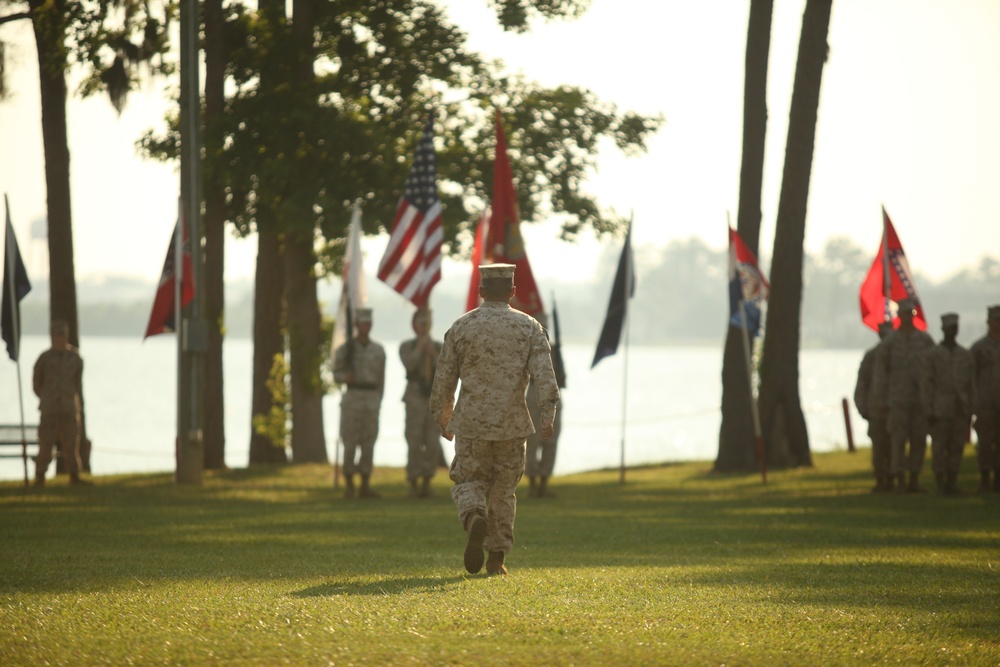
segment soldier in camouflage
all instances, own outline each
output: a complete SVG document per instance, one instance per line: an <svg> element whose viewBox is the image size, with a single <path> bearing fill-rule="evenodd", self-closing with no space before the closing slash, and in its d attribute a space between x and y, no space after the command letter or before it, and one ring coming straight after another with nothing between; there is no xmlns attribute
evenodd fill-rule
<svg viewBox="0 0 1000 667"><path fill-rule="evenodd" d="M412 327L416 337L401 343L399 351L400 358L406 371L407 384L403 397L405 408L405 426L404 431L408 449L406 472L410 487L409 496L415 498L432 497L431 481L443 456L440 439L440 430L430 413L429 401L434 375L442 343L430 339L431 313L427 308L420 308L413 314Z"/></svg>
<svg viewBox="0 0 1000 667"><path fill-rule="evenodd" d="M540 409L540 433L543 439L551 438L559 396L546 334L537 320L508 306L514 294L514 266L508 263L480 266L482 306L457 319L446 334L432 389L431 410L446 439L456 438L456 454L449 473L454 483L452 496L467 537L463 561L468 572L477 573L484 565L484 548L490 553L486 563L487 574L506 574L505 556L512 548L516 504L515 489L524 472L526 436L536 431L524 399L529 378L537 384ZM456 404L455 391L460 379L462 387Z"/></svg>
<svg viewBox="0 0 1000 667"><path fill-rule="evenodd" d="M924 353L935 345L927 333L917 330L913 323L915 303L907 298L898 303L899 327L880 344L877 353L874 386L880 406L888 409L888 426L890 441L891 463L890 473L896 478L896 492L922 493L927 491L918 483L926 452L928 426L921 402L920 389ZM907 471L909 475L908 485L905 478Z"/></svg>
<svg viewBox="0 0 1000 667"><path fill-rule="evenodd" d="M921 396L924 412L928 420L932 446L932 465L938 492L953 495L958 494L957 480L975 400L975 390L972 354L965 348L958 344L959 318L954 312L941 315L943 338L942 342L925 353L921 389Z"/></svg>
<svg viewBox="0 0 1000 667"><path fill-rule="evenodd" d="M82 466L79 449L81 424L81 402L83 362L77 349L68 343L69 330L67 323L62 321L52 321L50 328L51 347L39 356L33 368L33 390L40 400L39 406L40 416L38 431L39 450L36 462L35 486L44 486L48 466L52 459L53 446L59 441L71 484L90 484L79 477Z"/></svg>
<svg viewBox="0 0 1000 667"><path fill-rule="evenodd" d="M978 463L981 476L980 491L990 491L990 473L993 472L992 491L1000 493L1000 304L988 307L988 333L970 347L974 359L977 396L975 411L975 425L978 442Z"/></svg>
<svg viewBox="0 0 1000 667"><path fill-rule="evenodd" d="M554 498L558 495L549 489L548 482L553 472L558 443L561 432L561 420L562 408L556 414L553 425L553 436L547 440L543 440L538 432L527 435L525 472L529 480L529 497ZM526 394L526 403L533 423L541 423L541 417L538 392L534 382L529 382ZM560 393L560 406L564 407L562 391L565 387L565 371L553 355L553 368ZM546 315L542 314L537 318L548 334L548 324Z"/></svg>
<svg viewBox="0 0 1000 667"><path fill-rule="evenodd" d="M860 364L854 396L855 405L859 413L868 423L868 431L872 444L872 461L876 482L873 493L890 492L893 487L890 466L891 461L888 428L888 412L876 399L876 394L873 390L873 383L878 344L866 351ZM887 321L879 324L878 333L880 340L884 340L893 330L892 323Z"/></svg>
<svg viewBox="0 0 1000 667"><path fill-rule="evenodd" d="M373 465L373 452L378 433L380 406L384 390L386 356L382 346L370 338L372 323L372 312L370 308L356 308L355 313L357 336L342 345L335 351L334 364L334 381L347 385L341 403L340 435L344 446L345 497L352 499L355 495L354 473L360 473L361 485L358 495L362 498L377 498L381 496L371 488L370 481Z"/></svg>

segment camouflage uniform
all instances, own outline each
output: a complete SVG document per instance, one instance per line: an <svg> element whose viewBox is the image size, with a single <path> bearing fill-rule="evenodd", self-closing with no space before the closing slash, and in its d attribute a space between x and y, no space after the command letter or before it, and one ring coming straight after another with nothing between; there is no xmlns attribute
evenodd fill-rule
<svg viewBox="0 0 1000 667"><path fill-rule="evenodd" d="M927 420L922 408L920 394L923 354L934 346L933 340L927 333L917 330L898 329L881 342L877 351L874 386L879 404L888 408L888 427L890 442L890 473L898 478L908 471L914 476L918 476L922 468L926 451ZM907 454L907 441L910 446Z"/></svg>
<svg viewBox="0 0 1000 667"><path fill-rule="evenodd" d="M525 438L535 430L524 399L529 377L538 384L541 420L554 420L559 398L546 333L537 321L502 302L485 301L481 306L456 320L445 336L431 395L431 409L438 426L456 435L456 455L449 474L454 483L452 494L462 525L466 527L477 514L487 519L487 533L482 546L491 552L509 553L512 547L516 504L515 489L523 473L525 458ZM456 404L454 396L459 379L461 390Z"/></svg>
<svg viewBox="0 0 1000 667"><path fill-rule="evenodd" d="M35 364L33 372L33 390L39 398L40 421L38 429L39 451L36 461L36 478L44 479L48 466L52 459L52 450L57 440L61 444L65 465L72 479L77 479L82 466L79 452L83 361L75 347L67 346L67 350L51 348L41 354Z"/></svg>
<svg viewBox="0 0 1000 667"><path fill-rule="evenodd" d="M879 346L875 345L865 353L859 368L854 397L855 405L859 413L868 423L868 432L872 445L872 461L874 473L883 490L888 487L889 481L891 456L890 451L888 427L888 413L885 406L881 405L874 388L874 376Z"/></svg>
<svg viewBox="0 0 1000 667"><path fill-rule="evenodd" d="M949 347L942 343L928 350L924 356L921 396L923 409L929 422L932 445L932 466L936 475L958 473L974 404L976 391L973 379L973 355L959 344Z"/></svg>
<svg viewBox="0 0 1000 667"><path fill-rule="evenodd" d="M442 458L443 454L440 439L440 429L434 420L430 410L429 399L436 363L431 360L430 356L421 352L417 346L418 340L414 338L403 342L399 350L400 357L407 374L407 385L402 399L405 405L405 436L408 447L408 457L406 469L407 479L412 482L422 477L427 478L433 477ZM441 342L432 341L435 350L440 354Z"/></svg>
<svg viewBox="0 0 1000 667"><path fill-rule="evenodd" d="M976 415L975 422L978 444L978 463L981 473L988 474L991 469L995 473L994 489L1000 488L1000 339L994 338L988 334L971 346L970 351L974 359L977 399L974 410Z"/></svg>
<svg viewBox="0 0 1000 667"><path fill-rule="evenodd" d="M340 435L344 445L344 473L349 476L357 472L364 476L372 474L374 445L378 434L380 406L384 390L386 356L383 347L371 339L365 345L354 339L336 349L334 364L334 380L339 383L346 382L348 373L353 369L354 381L348 385L341 402ZM360 447L360 459L356 464L355 457Z"/></svg>

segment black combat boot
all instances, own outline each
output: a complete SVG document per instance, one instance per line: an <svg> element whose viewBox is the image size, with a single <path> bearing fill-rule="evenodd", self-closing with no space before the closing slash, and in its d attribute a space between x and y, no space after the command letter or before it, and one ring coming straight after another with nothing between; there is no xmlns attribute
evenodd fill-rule
<svg viewBox="0 0 1000 667"><path fill-rule="evenodd" d="M944 493L948 495L960 495L961 492L957 486L957 472L948 472L946 475L946 480Z"/></svg>
<svg viewBox="0 0 1000 667"><path fill-rule="evenodd" d="M381 498L381 495L370 487L370 475L362 474L361 477L361 486L359 494L359 498L372 499Z"/></svg>
<svg viewBox="0 0 1000 667"><path fill-rule="evenodd" d="M410 484L410 488L408 494L408 498L418 498L420 494L418 487L418 478L414 478L409 480Z"/></svg>
<svg viewBox="0 0 1000 667"><path fill-rule="evenodd" d="M355 487L353 478L353 474L345 474L345 492L344 497L350 499L355 498Z"/></svg>
<svg viewBox="0 0 1000 667"><path fill-rule="evenodd" d="M904 494L907 493L907 487L905 477L905 473L899 473L895 475L895 489L896 493Z"/></svg>
<svg viewBox="0 0 1000 667"><path fill-rule="evenodd" d="M909 484L907 490L908 493L925 493L928 491L919 484L919 473L915 472L910 472Z"/></svg>
<svg viewBox="0 0 1000 667"><path fill-rule="evenodd" d="M532 476L529 476L529 484L528 497L537 497L537 486L536 477Z"/></svg>
<svg viewBox="0 0 1000 667"><path fill-rule="evenodd" d="M425 476L422 480L422 485L419 493L419 497L424 498L433 498L435 495L431 488L431 476Z"/></svg>
<svg viewBox="0 0 1000 667"><path fill-rule="evenodd" d="M945 478L945 474L936 472L935 475L935 479L936 489L939 494L945 493L945 487L946 483Z"/></svg>

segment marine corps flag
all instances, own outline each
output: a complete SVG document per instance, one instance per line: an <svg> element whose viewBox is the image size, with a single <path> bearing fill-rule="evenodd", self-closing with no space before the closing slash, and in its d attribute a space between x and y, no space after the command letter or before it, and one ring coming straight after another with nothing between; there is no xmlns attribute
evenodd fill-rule
<svg viewBox="0 0 1000 667"><path fill-rule="evenodd" d="M862 322L867 326L877 332L879 323L891 320L895 329L899 327L899 320L896 310L896 304L906 298L912 299L916 305L916 315L912 321L917 330L926 331L927 323L903 247L883 206L883 236L879 251L868 272L860 288L860 306Z"/></svg>
<svg viewBox="0 0 1000 667"><path fill-rule="evenodd" d="M10 359L18 362L19 354L21 325L20 318L20 301L30 292L31 287L18 245L10 217L9 203L5 194L6 221L5 228L5 248L2 303L2 320L0 326Z"/></svg>
<svg viewBox="0 0 1000 667"><path fill-rule="evenodd" d="M622 252L615 276L607 313L597 346L591 368L595 367L600 360L616 353L621 337L627 313L628 301L634 295L635 287L634 259L631 247L631 232L632 226L630 221Z"/></svg>
<svg viewBox="0 0 1000 667"><path fill-rule="evenodd" d="M191 302L194 297L194 285L193 268L190 241L186 221L181 213L172 235L172 240L168 248L154 302L144 338L163 333L170 333L176 331L177 325L176 321L179 309ZM176 284L177 274L176 259L178 252L182 255L180 290ZM176 305L178 291L180 295L180 307ZM183 238L178 238L181 233Z"/></svg>
<svg viewBox="0 0 1000 667"><path fill-rule="evenodd" d="M494 165L493 199L484 234L483 252L485 256L483 263L509 263L515 266L515 295L511 302L511 306L533 317L540 317L544 310L538 289L529 264L520 230L519 213L511 166L507 154L507 145L499 110L496 111L496 153ZM470 287L478 296L478 271L473 267L473 283Z"/></svg>

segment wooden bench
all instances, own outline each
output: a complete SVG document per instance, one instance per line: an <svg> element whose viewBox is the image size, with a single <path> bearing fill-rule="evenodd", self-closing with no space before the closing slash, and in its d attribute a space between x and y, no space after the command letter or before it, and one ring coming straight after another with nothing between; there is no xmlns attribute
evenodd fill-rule
<svg viewBox="0 0 1000 667"><path fill-rule="evenodd" d="M20 424L0 424L0 458L12 458L21 459L22 457L33 458L37 455L38 439L38 424L25 424L23 434L23 440L26 447L22 452L22 428ZM24 476L27 484L27 470Z"/></svg>

